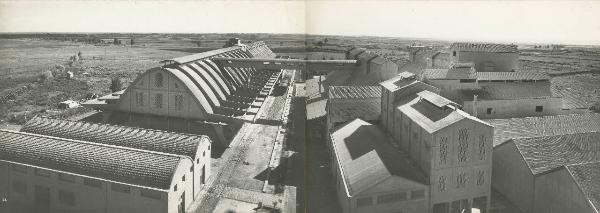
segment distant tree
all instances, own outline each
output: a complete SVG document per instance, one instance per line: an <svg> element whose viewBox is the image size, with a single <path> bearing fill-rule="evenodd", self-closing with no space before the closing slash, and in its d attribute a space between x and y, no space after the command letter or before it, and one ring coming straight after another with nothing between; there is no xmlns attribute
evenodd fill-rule
<svg viewBox="0 0 600 213"><path fill-rule="evenodd" d="M323 41L318 41L317 44L317 46L322 47L324 45Z"/></svg>
<svg viewBox="0 0 600 213"><path fill-rule="evenodd" d="M110 91L115 92L122 90L123 86L123 84L120 78L119 77L115 77L111 79Z"/></svg>
<svg viewBox="0 0 600 213"><path fill-rule="evenodd" d="M39 75L41 81L47 81L53 78L53 75L51 71L49 70L47 70L43 72Z"/></svg>
<svg viewBox="0 0 600 213"><path fill-rule="evenodd" d="M325 38L324 41L324 43L328 43L328 38Z"/></svg>

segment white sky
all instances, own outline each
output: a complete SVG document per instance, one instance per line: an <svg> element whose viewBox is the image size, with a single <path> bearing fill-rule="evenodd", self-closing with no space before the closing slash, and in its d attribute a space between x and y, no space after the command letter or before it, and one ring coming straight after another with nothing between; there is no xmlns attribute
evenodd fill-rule
<svg viewBox="0 0 600 213"><path fill-rule="evenodd" d="M318 1L140 1L58 1L48 2L0 1L0 32L131 32L218 33L236 32L243 33L299 33L341 35L363 35L485 41L516 42L556 42L576 44L600 44L600 1L464 1Z"/></svg>

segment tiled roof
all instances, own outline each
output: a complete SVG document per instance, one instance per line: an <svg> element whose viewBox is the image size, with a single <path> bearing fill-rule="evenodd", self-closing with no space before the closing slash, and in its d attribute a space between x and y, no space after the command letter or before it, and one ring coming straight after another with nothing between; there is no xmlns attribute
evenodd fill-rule
<svg viewBox="0 0 600 213"><path fill-rule="evenodd" d="M381 86L330 86L328 92L329 90L329 99L340 99L357 98L361 99L372 98L381 98Z"/></svg>
<svg viewBox="0 0 600 213"><path fill-rule="evenodd" d="M515 80L548 80L551 78L547 75L542 73L536 72L477 72L476 74L478 82L479 81L496 80L500 81Z"/></svg>
<svg viewBox="0 0 600 213"><path fill-rule="evenodd" d="M425 69L422 74L424 79L476 79L476 72L471 63L463 63L459 64L454 64L451 68L447 69Z"/></svg>
<svg viewBox="0 0 600 213"><path fill-rule="evenodd" d="M582 164L570 165L566 166L567 169L573 177L584 194L592 205L593 205L597 212L600 211L600 162L593 162L595 163Z"/></svg>
<svg viewBox="0 0 600 213"><path fill-rule="evenodd" d="M330 114L326 115L331 118L335 122L346 121L350 121L357 118L360 118L364 120L377 120L381 114L381 108L380 104L365 103L364 101L360 101L342 102L342 103L329 100L327 107L332 107L333 110L329 110ZM378 100L377 103L381 103Z"/></svg>
<svg viewBox="0 0 600 213"><path fill-rule="evenodd" d="M486 43L453 43L450 47L450 49L455 49L459 51L470 52L484 52L505 53L517 53L518 51L517 46L515 45L498 44Z"/></svg>
<svg viewBox="0 0 600 213"><path fill-rule="evenodd" d="M512 139L512 141L515 145L523 157L532 173L536 175L567 165L594 162L600 161L600 132L589 132L587 133L579 133L564 135L544 136L540 137Z"/></svg>
<svg viewBox="0 0 600 213"><path fill-rule="evenodd" d="M512 138L536 137L543 136L559 135L577 133L600 131L600 113L588 113L586 114L576 114L536 117L515 118L505 119L490 119L484 120L495 127L494 140L493 144L496 146L501 144Z"/></svg>
<svg viewBox="0 0 600 213"><path fill-rule="evenodd" d="M106 145L74 140L14 131L0 130L0 160L8 161L46 168L55 170L103 179L122 183L142 186L166 190L170 189L171 177L182 160L192 161L188 157Z"/></svg>
<svg viewBox="0 0 600 213"><path fill-rule="evenodd" d="M426 184L425 176L411 164L407 154L391 146L388 136L377 126L359 119L357 119L337 129L331 136L334 151L340 164L343 177L345 181L348 192L350 196L365 190L393 176L400 177L420 183Z"/></svg>
<svg viewBox="0 0 600 213"><path fill-rule="evenodd" d="M471 90L459 90L459 99L463 101L469 101L473 100L473 95L477 95L479 100L512 100L532 98L544 98L553 97L550 88L549 82L523 83L514 83L511 82L507 83L502 83L502 85L490 85L484 86L483 84L481 89Z"/></svg>
<svg viewBox="0 0 600 213"><path fill-rule="evenodd" d="M573 93L567 90L562 90L552 85L551 89L552 95L555 96L562 97L563 103L562 109L589 109L591 105L584 100L580 97Z"/></svg>
<svg viewBox="0 0 600 213"><path fill-rule="evenodd" d="M161 131L157 130L139 128L104 124L99 124L64 120L35 117L27 122L20 131L26 132L64 138L87 141L91 142L132 148L165 153L188 156L195 160L198 147L203 142L210 143L210 139L206 136Z"/></svg>

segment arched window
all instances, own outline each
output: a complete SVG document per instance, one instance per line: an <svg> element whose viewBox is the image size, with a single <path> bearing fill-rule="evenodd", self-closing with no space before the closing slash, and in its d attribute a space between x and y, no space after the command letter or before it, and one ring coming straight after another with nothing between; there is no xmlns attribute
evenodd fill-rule
<svg viewBox="0 0 600 213"><path fill-rule="evenodd" d="M163 77L162 73L158 72L160 73L156 73L155 76L155 86L158 87L162 87L163 85Z"/></svg>

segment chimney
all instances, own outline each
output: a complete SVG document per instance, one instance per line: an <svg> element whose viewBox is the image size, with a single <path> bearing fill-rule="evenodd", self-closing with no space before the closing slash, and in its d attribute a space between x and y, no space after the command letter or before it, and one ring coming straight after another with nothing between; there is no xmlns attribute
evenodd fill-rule
<svg viewBox="0 0 600 213"><path fill-rule="evenodd" d="M477 117L477 110L478 112L477 105L477 97L479 96L475 95L474 94L473 105L473 116Z"/></svg>

